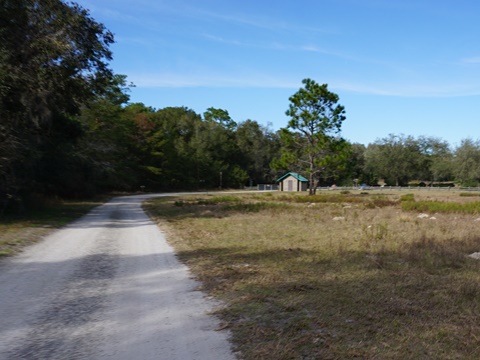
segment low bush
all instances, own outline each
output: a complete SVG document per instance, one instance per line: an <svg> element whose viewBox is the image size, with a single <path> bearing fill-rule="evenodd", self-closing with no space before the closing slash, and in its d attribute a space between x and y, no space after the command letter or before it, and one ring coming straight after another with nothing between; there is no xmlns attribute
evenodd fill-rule
<svg viewBox="0 0 480 360"><path fill-rule="evenodd" d="M433 213L459 213L476 214L480 213L480 202L468 202L464 203L452 202L446 202L429 200L425 201L410 201L402 202L402 210L409 211L413 211Z"/></svg>
<svg viewBox="0 0 480 360"><path fill-rule="evenodd" d="M197 199L197 203L201 205L214 205L222 203L226 203L239 202L240 200L241 199L237 196L229 195L219 195L221 196L217 196L202 198L198 200Z"/></svg>
<svg viewBox="0 0 480 360"><path fill-rule="evenodd" d="M410 193L408 194L403 195L400 197L400 201L412 201L416 200L414 198L414 194Z"/></svg>
<svg viewBox="0 0 480 360"><path fill-rule="evenodd" d="M480 195L480 193L478 192L461 192L459 195L459 196L464 197L479 197Z"/></svg>

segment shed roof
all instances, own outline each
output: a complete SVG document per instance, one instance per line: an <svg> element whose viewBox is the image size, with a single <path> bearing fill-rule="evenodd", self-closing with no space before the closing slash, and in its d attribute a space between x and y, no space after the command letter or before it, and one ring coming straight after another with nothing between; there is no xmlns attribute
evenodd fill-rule
<svg viewBox="0 0 480 360"><path fill-rule="evenodd" d="M278 179L277 178L277 182L279 182L283 180L285 178L289 176L291 176L295 178L299 181L304 182L308 182L308 179L307 179L301 175L297 174L299 173L291 172L289 172L287 173Z"/></svg>

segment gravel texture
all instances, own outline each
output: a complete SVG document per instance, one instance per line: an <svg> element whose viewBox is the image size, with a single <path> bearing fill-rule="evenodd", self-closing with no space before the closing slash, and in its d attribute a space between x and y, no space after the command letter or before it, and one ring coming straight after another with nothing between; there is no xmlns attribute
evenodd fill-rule
<svg viewBox="0 0 480 360"><path fill-rule="evenodd" d="M149 219L141 208L141 202L148 197L162 195L140 195L142 196L119 197L95 209L84 217L47 237L18 256L0 262L0 359L113 359L118 360L149 359L188 360L234 359L228 340L228 330L216 331L219 320L209 314L217 304L197 290L199 286L190 276L188 269L178 261L173 250L167 243L162 232Z"/></svg>

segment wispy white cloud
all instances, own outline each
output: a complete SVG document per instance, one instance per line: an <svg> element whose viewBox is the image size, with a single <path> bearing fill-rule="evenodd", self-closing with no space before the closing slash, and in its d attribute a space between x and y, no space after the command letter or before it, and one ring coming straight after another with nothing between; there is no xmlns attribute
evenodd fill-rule
<svg viewBox="0 0 480 360"><path fill-rule="evenodd" d="M260 43L245 42L233 39L229 39L219 36L205 33L201 35L207 39L215 42L237 46L253 48L258 48L270 50L292 51L303 52L308 52L319 53L331 56L336 57L352 60L359 60L354 56L330 50L321 48L317 46L313 45L292 45L280 42Z"/></svg>
<svg viewBox="0 0 480 360"><path fill-rule="evenodd" d="M323 54L344 59L351 60L359 61L359 58L355 56L340 52L331 50L314 45L304 45L299 47L298 46L297 50L308 52Z"/></svg>
<svg viewBox="0 0 480 360"><path fill-rule="evenodd" d="M403 65L393 62L360 56L325 48L315 45L310 44L304 45L293 45L280 42L260 43L262 42L255 43L242 41L234 39L229 39L219 36L205 33L201 35L208 40L229 45L243 47L270 50L313 53L325 55L331 57L350 61L352 62L368 64L393 69L398 72L409 73L410 69Z"/></svg>
<svg viewBox="0 0 480 360"><path fill-rule="evenodd" d="M114 10L110 7L101 6L97 3L84 2L82 6L89 10L95 17L99 17L103 19L125 22L135 22L138 20L133 16L123 11Z"/></svg>
<svg viewBox="0 0 480 360"><path fill-rule="evenodd" d="M110 23L114 24L118 27L118 31L123 33L123 29L128 28L141 29L145 29L151 32L155 32L164 28L164 25L156 19L158 18L146 16L147 12L143 9L150 9L154 6L148 0L143 7L139 1L140 0L136 0L135 5L132 7L133 2L127 1L118 3L120 0L112 0L112 4L108 5L103 2L93 3L84 2L83 6L89 9L94 17L107 24ZM169 12L169 8L164 8L163 12ZM154 11L149 11L148 14L152 15ZM156 7L161 4L155 3ZM157 11L161 11L159 7ZM115 32L115 29L110 29Z"/></svg>
<svg viewBox="0 0 480 360"><path fill-rule="evenodd" d="M460 60L460 63L465 64L480 64L480 56L478 56L474 57L464 58Z"/></svg>
<svg viewBox="0 0 480 360"><path fill-rule="evenodd" d="M400 73L411 73L412 70L404 64L394 61L384 60L379 58L375 58L367 57L351 53L344 52L325 48L314 45L303 45L305 46L298 47L297 50L316 53L325 55L345 60L352 62L366 64L370 65L379 66L393 70Z"/></svg>
<svg viewBox="0 0 480 360"><path fill-rule="evenodd" d="M164 72L165 73L147 74L133 74L129 75L129 79L138 87L146 87L150 88L159 87L169 87L173 88L192 87L242 87L265 88L296 88L300 85L298 81L287 80L287 79L266 74L255 74L247 75L243 74L234 76L217 73L189 74L183 74Z"/></svg>
<svg viewBox="0 0 480 360"><path fill-rule="evenodd" d="M416 83L378 84L371 84L373 85L344 81L333 81L330 86L337 91L345 91L362 94L398 97L433 98L459 97L470 96L476 96L480 95L480 86L468 84L446 83L442 84L422 83Z"/></svg>
<svg viewBox="0 0 480 360"><path fill-rule="evenodd" d="M258 45L255 45L251 43L243 42L238 40L232 39L227 39L223 37L207 33L203 33L202 36L206 39L214 42L244 47L258 47Z"/></svg>
<svg viewBox="0 0 480 360"><path fill-rule="evenodd" d="M225 23L248 27L273 31L285 31L325 33L331 34L337 31L330 29L301 25L279 19L275 19L268 15L264 16L257 14L259 13L235 12L229 13L212 10L205 7L197 6L197 3L188 4L185 2L178 2L172 3L168 2L148 0L144 1L136 0L134 14L140 14L139 9L146 8L150 9L150 13L154 13L173 16L180 18L188 18L203 22L213 20ZM113 8L118 8L117 3L120 0L113 0L111 4L107 4L100 5L91 1L83 0L84 6L88 8L103 18L119 21L134 23L140 23L145 26L152 25L144 18L136 18L132 14L119 10L110 10ZM132 7L133 2L127 1L120 1L119 5L122 9L127 10Z"/></svg>
<svg viewBox="0 0 480 360"><path fill-rule="evenodd" d="M332 29L328 29L308 26L299 25L291 22L277 20L270 17L244 13L242 14L239 13L231 14L216 12L195 7L185 7L182 12L183 15L198 18L203 20L207 18L218 20L232 24L242 25L255 28L259 28L274 31L284 31L307 32L326 33L331 34L336 32Z"/></svg>
<svg viewBox="0 0 480 360"><path fill-rule="evenodd" d="M116 42L120 43L140 45L146 47L151 47L155 46L154 42L149 39L142 37L130 37L119 36L115 37Z"/></svg>
<svg viewBox="0 0 480 360"><path fill-rule="evenodd" d="M259 42L255 43L251 42L247 42L234 39L229 39L219 36L205 33L201 35L208 40L213 41L219 43L225 44L242 47L258 49L275 50L298 50L300 49L287 44L282 43L277 41L276 42L264 43Z"/></svg>
<svg viewBox="0 0 480 360"><path fill-rule="evenodd" d="M132 74L128 77L137 87L154 88L184 88L189 87L236 88L248 88L297 89L302 86L298 76L294 79L290 76L260 73L229 75L218 73L184 74L165 72L153 74ZM399 83L366 83L330 78L325 81L333 91L355 93L359 94L398 97L436 98L441 97L456 97L480 95L480 85L456 83L435 84L431 83Z"/></svg>

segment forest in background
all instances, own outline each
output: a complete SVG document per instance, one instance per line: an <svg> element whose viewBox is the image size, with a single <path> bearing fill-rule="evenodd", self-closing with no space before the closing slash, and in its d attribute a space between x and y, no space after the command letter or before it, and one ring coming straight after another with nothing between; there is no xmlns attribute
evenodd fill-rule
<svg viewBox="0 0 480 360"><path fill-rule="evenodd" d="M1 0L0 25L0 212L42 197L81 198L114 191L132 192L143 191L199 190L253 186L260 183L272 183L287 171L294 171L307 176L308 170L302 161L306 154L298 152L288 166L279 160L288 145L282 137L282 129L277 131L250 119L231 119L227 109L209 108L201 115L185 106L156 109L141 103L130 103L128 77L114 73L108 66L113 55L108 47L114 42L113 34L91 17L88 11L75 4L67 4L60 0L26 1ZM480 141L467 138L454 148L442 139L425 136L417 138L402 134L391 134L368 145L344 141L342 162L325 163L315 175L319 185L385 184L390 185L424 184L478 186L480 179ZM295 135L296 141L309 140L300 132Z"/></svg>

